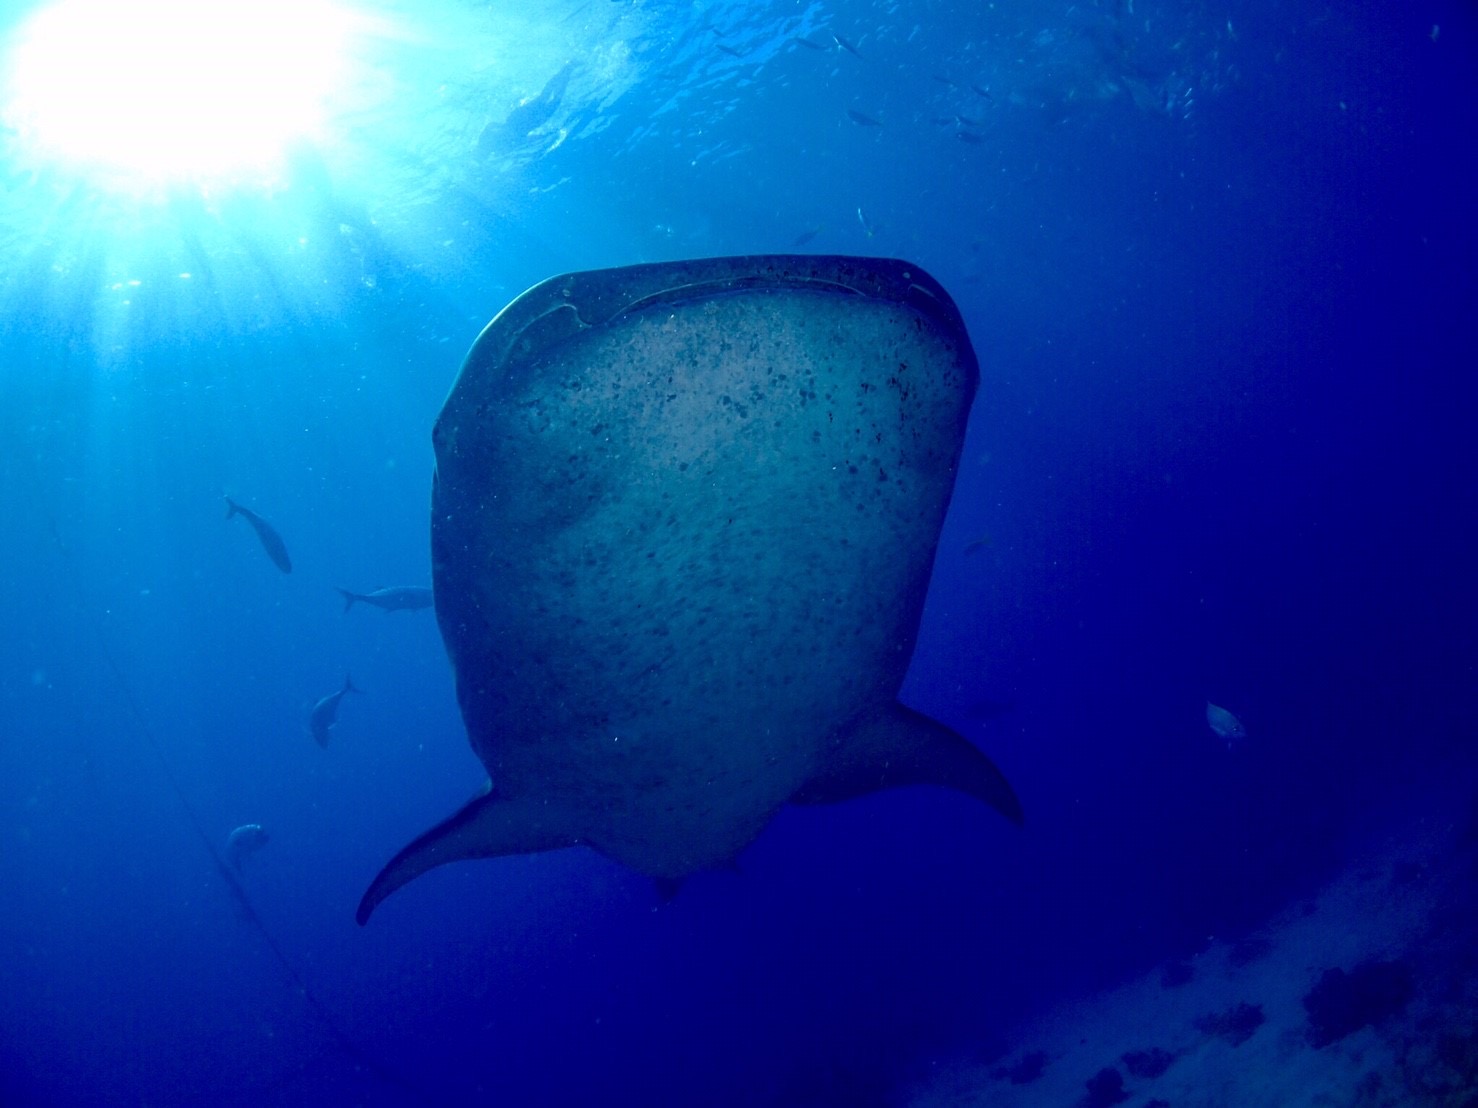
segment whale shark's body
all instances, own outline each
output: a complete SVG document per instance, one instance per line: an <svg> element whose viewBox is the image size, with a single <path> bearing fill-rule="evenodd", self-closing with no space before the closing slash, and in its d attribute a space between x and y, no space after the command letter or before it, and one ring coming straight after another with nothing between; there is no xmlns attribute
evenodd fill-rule
<svg viewBox="0 0 1478 1108"><path fill-rule="evenodd" d="M432 549L435 606L470 743L491 777L485 792L395 856L361 901L360 922L392 891L440 863L585 844L666 883L731 861L784 803L838 800L892 785L934 783L965 789L1020 822L1018 801L994 764L962 738L895 700L910 659L977 378L976 360L956 308L942 288L915 266L878 259L784 256L701 260L568 275L539 284L500 313L474 344L436 425Z"/></svg>

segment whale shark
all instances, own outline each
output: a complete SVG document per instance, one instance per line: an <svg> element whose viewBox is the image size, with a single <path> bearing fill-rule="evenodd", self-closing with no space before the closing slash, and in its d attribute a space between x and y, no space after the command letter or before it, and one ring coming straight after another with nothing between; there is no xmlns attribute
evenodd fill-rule
<svg viewBox="0 0 1478 1108"><path fill-rule="evenodd" d="M473 800L399 851L370 883L356 914L362 925L389 894L441 864L585 845L670 887L693 873L729 865L783 805L834 802L895 786L941 785L969 793L1019 825L1023 810L1001 770L963 736L900 703L978 377L977 360L958 309L942 286L917 266L895 259L783 255L701 259L568 274L539 283L502 310L474 341L435 425L431 537L434 606L468 739L489 778Z"/></svg>

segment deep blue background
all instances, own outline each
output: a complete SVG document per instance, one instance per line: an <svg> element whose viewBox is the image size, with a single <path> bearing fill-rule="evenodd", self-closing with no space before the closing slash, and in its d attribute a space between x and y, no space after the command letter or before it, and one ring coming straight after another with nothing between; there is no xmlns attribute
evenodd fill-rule
<svg viewBox="0 0 1478 1108"><path fill-rule="evenodd" d="M942 1059L1003 1047L1028 1014L1255 924L1332 872L1360 840L1421 812L1434 785L1474 778L1475 557L1478 58L1472 5L1021 4L518 8L519 38L470 4L391 11L435 40L480 28L461 53L425 51L354 140L365 157L305 152L272 196L118 202L11 158L4 194L0 398L0 1101L19 1103L416 1103L888 1103ZM809 250L906 256L930 269L960 301L982 364L982 382L907 698L975 738L1011 776L1029 815L1021 832L962 797L918 790L781 814L731 872L696 878L665 907L644 880L584 851L448 867L396 895L363 931L351 919L362 888L392 852L476 791L483 773L465 744L433 619L340 608L334 587L426 582L430 426L466 348L488 318L528 284L560 271L692 255L781 251L813 229ZM491 157L473 142L574 57L578 67L551 121L531 138L504 134ZM243 821L271 830L244 883L279 962L206 851ZM222 506L225 493L262 510L288 539L297 569L284 579ZM304 734L305 709L351 672L359 686L326 752ZM1237 711L1251 737L1230 754L1205 728L1206 698ZM404 114L442 80L457 93L441 118ZM863 54L806 49L838 32Z"/></svg>

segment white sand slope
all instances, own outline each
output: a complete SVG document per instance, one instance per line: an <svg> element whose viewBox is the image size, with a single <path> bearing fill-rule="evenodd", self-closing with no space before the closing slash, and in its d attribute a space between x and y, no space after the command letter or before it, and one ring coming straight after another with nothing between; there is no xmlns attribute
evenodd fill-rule
<svg viewBox="0 0 1478 1108"><path fill-rule="evenodd" d="M1293 905L1259 934L1238 944L1214 943L1193 962L1190 981L1167 988L1164 970L1058 1010L1022 1033L1014 1052L991 1063L961 1063L949 1068L908 1100L917 1108L976 1105L1064 1108L1113 1104L1178 1108L1432 1106L1478 1108L1478 846L1470 813L1443 824L1429 818L1343 874L1312 900ZM1304 999L1330 967L1350 971L1370 961L1396 963L1386 974L1411 983L1411 998L1399 1011L1316 1049ZM1259 1006L1265 1020L1241 1041L1205 1020L1246 1005ZM1156 1049L1174 1057L1159 1076L1132 1072L1124 1055ZM1122 1093L1115 1098L1112 1076L1096 1098L1087 1084L1109 1066L1122 1078Z"/></svg>

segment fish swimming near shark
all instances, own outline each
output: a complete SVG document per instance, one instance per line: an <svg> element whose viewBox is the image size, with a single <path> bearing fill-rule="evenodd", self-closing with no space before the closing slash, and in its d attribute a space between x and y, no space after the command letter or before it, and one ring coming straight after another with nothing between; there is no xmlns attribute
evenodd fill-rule
<svg viewBox="0 0 1478 1108"><path fill-rule="evenodd" d="M270 841L270 837L261 825L252 823L237 827L228 836L225 848L225 858L234 871L240 872L244 858L259 851Z"/></svg>
<svg viewBox="0 0 1478 1108"><path fill-rule="evenodd" d="M339 707L342 700L348 693L356 693L361 691L353 686L351 679L347 674L343 685L339 690L323 697L314 704L308 716L308 731L321 748L327 748L332 727L336 724Z"/></svg>
<svg viewBox="0 0 1478 1108"><path fill-rule="evenodd" d="M289 575L292 571L292 564L284 541L275 529L264 519L253 511L238 504L228 495L225 499L228 508L226 517L228 520L238 515L245 519L255 532L264 551L281 572Z"/></svg>
<svg viewBox="0 0 1478 1108"><path fill-rule="evenodd" d="M791 249L799 249L808 245L821 233L823 227L819 225L806 229L795 236L791 243Z"/></svg>
<svg viewBox="0 0 1478 1108"><path fill-rule="evenodd" d="M343 611L347 613L356 603L363 603L387 611L418 611L431 607L433 600L431 588L419 586L392 586L379 588L367 593L358 593L342 588L336 590L343 596L345 601Z"/></svg>
<svg viewBox="0 0 1478 1108"><path fill-rule="evenodd" d="M1000 769L966 739L896 699L911 657L979 370L955 303L925 271L899 260L782 254L675 262L565 275L538 285L506 307L476 340L435 425L431 533L435 608L469 741L490 779L474 800L398 852L367 888L356 915L362 925L391 892L445 863L586 845L669 887L694 873L728 866L783 805L837 802L894 786L943 785L965 792L1020 824L1022 808Z"/></svg>

